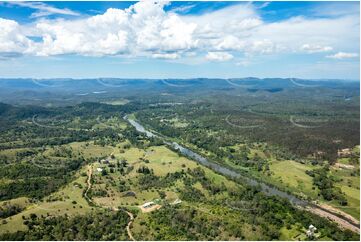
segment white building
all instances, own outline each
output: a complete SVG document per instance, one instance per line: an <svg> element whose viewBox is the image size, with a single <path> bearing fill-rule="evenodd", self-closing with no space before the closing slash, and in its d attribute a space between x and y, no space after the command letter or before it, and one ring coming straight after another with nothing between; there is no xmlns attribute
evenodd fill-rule
<svg viewBox="0 0 361 242"><path fill-rule="evenodd" d="M155 203L153 202L149 202L145 203L141 206L144 208L149 208L155 205Z"/></svg>
<svg viewBox="0 0 361 242"><path fill-rule="evenodd" d="M307 237L311 238L314 237L314 234L317 229L316 227L311 224L309 227L309 228L306 232Z"/></svg>

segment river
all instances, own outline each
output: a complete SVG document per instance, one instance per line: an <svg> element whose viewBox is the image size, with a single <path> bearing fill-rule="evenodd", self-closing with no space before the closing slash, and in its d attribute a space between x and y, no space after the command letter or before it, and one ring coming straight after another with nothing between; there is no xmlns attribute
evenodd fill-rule
<svg viewBox="0 0 361 242"><path fill-rule="evenodd" d="M127 115L123 118L126 120L139 132L144 133L148 137L157 137L163 140L164 143L179 151L182 154L194 160L200 164L209 168L220 174L233 178L241 178L246 181L249 185L256 186L260 186L263 192L269 195L275 195L287 199L294 205L303 207L309 204L308 202L300 199L295 196L282 191L263 183L251 178L242 176L241 174L235 171L221 165L217 163L210 161L206 158L191 150L175 142L167 142L164 138L157 135L145 129L143 125L142 125L136 121L131 119Z"/></svg>
<svg viewBox="0 0 361 242"><path fill-rule="evenodd" d="M241 178L245 181L250 185L255 186L260 186L263 192L268 195L273 195L281 197L289 200L292 205L302 207L307 210L322 217L329 219L337 223L340 227L344 228L349 229L359 234L360 232L360 225L358 221L347 216L343 215L338 212L331 211L321 206L301 199L293 195L277 189L266 184L251 178L243 176L239 173L233 170L211 161L191 150L175 142L168 142L165 138L155 134L150 131L146 130L141 124L136 121L131 119L127 115L123 117L127 121L139 132L144 133L148 137L157 137L163 140L164 144L168 145L177 150L184 155L188 157L202 165L207 167L220 174L233 178Z"/></svg>

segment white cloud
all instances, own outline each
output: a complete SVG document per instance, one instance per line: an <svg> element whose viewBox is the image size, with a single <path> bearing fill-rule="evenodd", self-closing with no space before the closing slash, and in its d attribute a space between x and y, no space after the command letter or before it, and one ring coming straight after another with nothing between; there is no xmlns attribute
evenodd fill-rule
<svg viewBox="0 0 361 242"><path fill-rule="evenodd" d="M17 53L21 53L27 50L31 44L31 41L22 34L22 31L18 23L12 20L8 20L6 19L0 18L0 52L3 53L9 53L13 52Z"/></svg>
<svg viewBox="0 0 361 242"><path fill-rule="evenodd" d="M56 8L41 2L10 2L10 4L29 8L38 10L36 12L32 13L30 17L33 18L48 16L53 14L70 15L75 16L79 16L80 14L76 12L66 8L62 9L60 8Z"/></svg>
<svg viewBox="0 0 361 242"><path fill-rule="evenodd" d="M177 13L181 13L183 14L188 12L196 6L195 4L191 4L193 5L188 5L177 7L171 9L171 12Z"/></svg>
<svg viewBox="0 0 361 242"><path fill-rule="evenodd" d="M152 55L153 58L162 59L175 59L179 58L179 55L176 53L156 53Z"/></svg>
<svg viewBox="0 0 361 242"><path fill-rule="evenodd" d="M36 55L47 55L70 54L91 55L95 56L125 54L135 56L153 56L152 53L159 52L185 51L196 47L197 41L193 39L192 34L195 28L195 24L183 22L177 15L165 13L163 9L164 3L157 4L147 1L136 3L128 9L123 10L110 8L103 14L101 14L81 20L59 21L47 20L40 21L36 26L36 31L43 37L43 43L37 44L34 50Z"/></svg>
<svg viewBox="0 0 361 242"><path fill-rule="evenodd" d="M345 15L328 18L323 17L317 18L294 17L289 19L268 23L263 21L258 8L251 4L237 4L200 15L180 15L173 11L165 12L164 7L168 2L141 1L134 4L127 9L120 9L110 8L104 13L89 17L84 17L70 20L58 19L42 19L30 24L21 25L11 20L1 19L0 30L0 52L17 52L22 54L46 56L66 54L74 54L88 56L121 55L129 57L144 57L170 59L187 58L203 58L202 53L208 53L204 59L214 61L225 61L234 58L236 63L240 60L234 56L250 56L283 53L314 53L343 50L350 54L358 51L359 35L359 20L357 15ZM42 3L25 2L16 4L34 8L38 10L39 16L42 11L51 14L57 14L78 15L71 10L54 8ZM27 35L41 37L42 41L32 41ZM336 54L334 58L348 58L343 54Z"/></svg>
<svg viewBox="0 0 361 242"><path fill-rule="evenodd" d="M309 53L315 53L324 52L328 52L333 50L333 48L329 46L313 45L309 44L305 44L301 46L301 50L303 50Z"/></svg>
<svg viewBox="0 0 361 242"><path fill-rule="evenodd" d="M250 44L249 49L248 47L247 52L254 53L269 54L273 52L277 49L277 47L272 41L268 39L263 39L265 40L257 40Z"/></svg>
<svg viewBox="0 0 361 242"><path fill-rule="evenodd" d="M264 2L259 6L256 8L261 9L265 8L271 4L271 2Z"/></svg>
<svg viewBox="0 0 361 242"><path fill-rule="evenodd" d="M358 54L356 53L349 53L343 52L339 52L333 55L330 55L326 56L327 58L338 59L345 59L354 58L358 57Z"/></svg>
<svg viewBox="0 0 361 242"><path fill-rule="evenodd" d="M223 38L219 39L219 40L218 44L215 45L215 49L218 50L242 50L245 46L245 42L241 40L233 35L227 35Z"/></svg>
<svg viewBox="0 0 361 242"><path fill-rule="evenodd" d="M233 55L230 54L226 52L208 52L205 58L208 60L213 61L227 61L233 59Z"/></svg>

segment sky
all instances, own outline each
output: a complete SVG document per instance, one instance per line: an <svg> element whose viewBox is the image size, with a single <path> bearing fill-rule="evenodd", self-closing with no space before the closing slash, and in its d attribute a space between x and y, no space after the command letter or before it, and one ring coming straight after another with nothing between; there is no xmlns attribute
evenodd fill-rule
<svg viewBox="0 0 361 242"><path fill-rule="evenodd" d="M360 72L360 23L359 2L338 2L332 1L308 2L204 2L184 1L178 2L145 0L137 2L58 2L54 1L38 2L31 1L21 2L0 2L0 78L19 77L44 78L87 78L108 77L131 78L189 78L206 77L210 78L267 77L292 77L314 79L346 79L359 80Z"/></svg>

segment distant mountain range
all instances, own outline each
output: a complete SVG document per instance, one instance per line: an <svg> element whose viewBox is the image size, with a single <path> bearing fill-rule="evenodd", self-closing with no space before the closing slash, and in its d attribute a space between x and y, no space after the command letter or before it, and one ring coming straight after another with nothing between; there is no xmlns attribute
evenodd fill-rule
<svg viewBox="0 0 361 242"><path fill-rule="evenodd" d="M109 89L129 87L153 88L170 86L168 87L188 88L196 86L204 86L210 88L227 88L238 87L256 89L282 88L303 87L310 87L321 86L326 87L345 86L358 86L359 82L355 81L341 80L313 80L290 78L266 78L262 79L254 77L248 77L246 78L218 79L203 78L187 79L132 79L110 78L78 79L65 78L57 79L44 79L22 78L17 78L13 79L9 78L0 78L0 88L23 90L32 90L47 89L52 90L56 89L61 90L92 90L95 88Z"/></svg>
<svg viewBox="0 0 361 242"><path fill-rule="evenodd" d="M345 80L311 80L288 78L266 78L262 79L253 77L245 78L219 79L202 78L188 79L126 79L114 78L80 79L40 79L24 78L10 79L4 78L0 79L0 102L13 104L60 105L93 101L102 101L119 98L138 97L143 97L146 95L152 95L156 97L174 95L183 96L188 94L197 96L203 93L209 92L234 95L264 95L277 94L294 95L294 90L300 90L296 93L314 91L316 95L321 92L323 88L342 90L337 95L345 99L355 96L359 96L359 87L360 83L356 81L352 82Z"/></svg>

